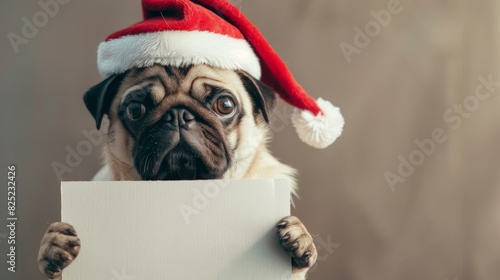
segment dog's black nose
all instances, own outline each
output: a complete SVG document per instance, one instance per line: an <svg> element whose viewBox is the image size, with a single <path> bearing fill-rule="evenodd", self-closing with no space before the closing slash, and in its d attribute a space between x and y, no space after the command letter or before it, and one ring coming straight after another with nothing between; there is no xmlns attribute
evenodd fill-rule
<svg viewBox="0 0 500 280"><path fill-rule="evenodd" d="M195 116L188 110L184 108L173 108L169 110L168 110L164 117L164 118L167 123L167 125L174 129L182 128L187 129L189 129L190 124L195 120Z"/></svg>

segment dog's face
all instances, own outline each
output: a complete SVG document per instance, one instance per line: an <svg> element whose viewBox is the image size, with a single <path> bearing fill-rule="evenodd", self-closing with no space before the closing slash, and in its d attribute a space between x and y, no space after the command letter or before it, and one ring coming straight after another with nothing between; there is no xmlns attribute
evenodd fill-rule
<svg viewBox="0 0 500 280"><path fill-rule="evenodd" d="M87 107L94 117L99 129L104 114L108 115L109 120L107 154L114 171L125 177L146 180L184 180L221 178L236 164L255 151L258 146L266 141L268 116L277 101L274 92L263 84L244 72L218 69L203 65L180 67L175 67L155 65L150 67L132 69L123 74L112 76L89 90L83 97Z"/></svg>

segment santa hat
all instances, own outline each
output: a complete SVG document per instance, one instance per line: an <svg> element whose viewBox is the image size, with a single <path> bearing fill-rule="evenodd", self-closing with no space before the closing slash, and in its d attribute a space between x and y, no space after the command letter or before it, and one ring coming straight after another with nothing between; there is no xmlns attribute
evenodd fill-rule
<svg viewBox="0 0 500 280"><path fill-rule="evenodd" d="M241 12L237 7L225 0L142 0L143 16L145 20L112 34L98 46L98 67L101 74L105 77L123 72L134 67L146 67L155 64L178 66L192 64L204 64L225 69L245 71L276 91L282 99L296 108L292 116L292 121L301 140L315 148L325 148L334 142L342 132L344 121L339 109L323 99L313 100L296 81L285 64L259 31Z"/></svg>

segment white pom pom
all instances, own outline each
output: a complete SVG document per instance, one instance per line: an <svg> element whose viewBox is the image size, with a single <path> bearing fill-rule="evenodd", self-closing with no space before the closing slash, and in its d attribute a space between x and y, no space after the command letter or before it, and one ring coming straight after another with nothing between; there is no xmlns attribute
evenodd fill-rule
<svg viewBox="0 0 500 280"><path fill-rule="evenodd" d="M334 106L331 102L318 98L317 103L323 113L317 116L310 112L311 111L295 109L292 118L292 122L295 127L299 137L302 141L311 146L320 149L326 148L334 142L342 133L344 125L344 119L340 112L339 108Z"/></svg>

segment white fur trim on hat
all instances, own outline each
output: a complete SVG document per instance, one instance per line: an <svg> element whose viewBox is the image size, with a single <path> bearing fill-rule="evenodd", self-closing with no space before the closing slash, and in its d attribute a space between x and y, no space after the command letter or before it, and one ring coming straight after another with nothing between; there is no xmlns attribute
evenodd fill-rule
<svg viewBox="0 0 500 280"><path fill-rule="evenodd" d="M145 33L125 36L100 43L98 50L98 68L102 76L107 77L113 74L122 73L134 67L146 67L155 64L178 66L193 64L205 64L225 69L236 70L244 70L257 79L261 78L261 70L259 60L246 40L233 38L228 36L204 31L159 31L161 32Z"/></svg>
<svg viewBox="0 0 500 280"><path fill-rule="evenodd" d="M292 118L292 122L295 127L300 139L307 144L313 147L321 149L325 148L332 144L342 133L344 125L344 119L340 112L340 109L328 101L327 101L320 98L316 101L323 113L316 116L311 112L306 110L295 109Z"/></svg>

